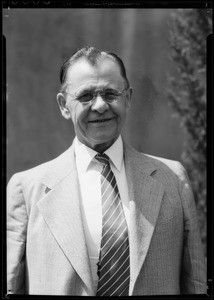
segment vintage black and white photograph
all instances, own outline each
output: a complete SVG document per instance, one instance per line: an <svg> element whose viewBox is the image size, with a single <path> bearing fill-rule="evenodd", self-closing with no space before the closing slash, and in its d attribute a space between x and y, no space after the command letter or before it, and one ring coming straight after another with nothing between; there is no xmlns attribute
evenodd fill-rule
<svg viewBox="0 0 214 300"><path fill-rule="evenodd" d="M212 33L212 9L210 1L200 6L170 7L160 1L157 7L145 7L140 3L119 5L96 2L75 7L70 5L50 6L48 1L35 1L33 6L27 5L30 1L8 1L2 10L3 36L5 42L6 160L6 294L71 296L140 296L209 294L207 275L207 67L208 38Z"/></svg>

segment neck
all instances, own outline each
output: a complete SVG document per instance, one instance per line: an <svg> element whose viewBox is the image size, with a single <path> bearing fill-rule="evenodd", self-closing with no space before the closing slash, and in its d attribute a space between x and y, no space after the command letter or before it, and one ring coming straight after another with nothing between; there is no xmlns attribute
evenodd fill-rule
<svg viewBox="0 0 214 300"><path fill-rule="evenodd" d="M113 139L107 142L98 144L91 141L90 142L88 141L82 140L78 138L80 142L81 142L87 146L88 147L101 154L103 153L114 144L115 141L117 140L118 136Z"/></svg>
<svg viewBox="0 0 214 300"><path fill-rule="evenodd" d="M93 150L94 150L101 154L107 150L112 144L113 143L107 144L109 143L103 143L105 144L100 144L94 145Z"/></svg>

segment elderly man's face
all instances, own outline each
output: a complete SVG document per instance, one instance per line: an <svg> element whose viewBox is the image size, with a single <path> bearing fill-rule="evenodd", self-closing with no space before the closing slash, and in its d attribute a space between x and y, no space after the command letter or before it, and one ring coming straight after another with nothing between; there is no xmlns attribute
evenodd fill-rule
<svg viewBox="0 0 214 300"><path fill-rule="evenodd" d="M116 102L110 103L105 102L102 96L98 93L92 103L85 104L73 99L72 95L81 94L82 91L91 90L115 89L121 91L123 91L125 87L125 82L122 76L121 77L119 66L111 58L103 58L94 66L89 63L86 59L81 59L69 68L67 75L67 83L66 96L63 96L61 93L56 96L63 116L67 119L71 118L73 122L76 134L80 141L87 146L100 152L104 151L113 144L120 134L125 121L127 112L130 105L131 97L131 89L127 90Z"/></svg>

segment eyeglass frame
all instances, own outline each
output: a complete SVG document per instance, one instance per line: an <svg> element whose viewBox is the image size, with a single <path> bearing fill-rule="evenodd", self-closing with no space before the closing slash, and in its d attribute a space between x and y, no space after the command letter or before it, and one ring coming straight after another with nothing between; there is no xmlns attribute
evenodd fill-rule
<svg viewBox="0 0 214 300"><path fill-rule="evenodd" d="M78 101L80 103L85 105L92 104L95 99L96 99L98 94L101 96L105 103L109 104L114 103L118 101L120 97L122 97L124 92L127 92L130 88L131 87L126 88L125 86L124 89L122 91L115 89L111 88L97 89L90 92L93 94L93 98L89 101L85 102L82 101L82 102L77 99L79 98L74 95L76 94L72 95L72 94L65 91L63 91L63 93L68 95L71 96L72 99L70 100ZM114 97L117 97L111 101L105 99L105 96L101 94L106 90L109 90L107 89L115 91L119 94L118 95Z"/></svg>

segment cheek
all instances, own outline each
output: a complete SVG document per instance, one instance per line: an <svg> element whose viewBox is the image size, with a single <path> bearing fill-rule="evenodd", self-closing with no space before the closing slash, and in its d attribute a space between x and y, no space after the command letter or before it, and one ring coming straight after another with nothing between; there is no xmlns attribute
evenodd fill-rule
<svg viewBox="0 0 214 300"><path fill-rule="evenodd" d="M78 103L71 103L68 105L69 113L70 111L70 116L74 124L75 122L76 124L77 119L78 121L78 116L80 112L78 105Z"/></svg>
<svg viewBox="0 0 214 300"><path fill-rule="evenodd" d="M72 120L75 127L79 127L80 126L82 127L84 124L84 120L88 113L84 107L80 106L82 105L78 103L73 105L71 105L69 111L70 109L70 115Z"/></svg>
<svg viewBox="0 0 214 300"><path fill-rule="evenodd" d="M115 113L115 115L116 113L118 117L120 122L122 123L124 122L126 118L126 114L128 110L126 106L124 105L119 106L115 107L114 111Z"/></svg>

